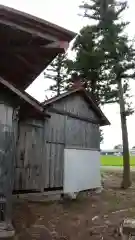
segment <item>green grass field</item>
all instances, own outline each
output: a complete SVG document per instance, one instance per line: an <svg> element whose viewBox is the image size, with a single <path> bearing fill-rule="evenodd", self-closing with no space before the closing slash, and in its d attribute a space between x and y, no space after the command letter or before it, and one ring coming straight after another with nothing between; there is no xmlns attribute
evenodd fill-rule
<svg viewBox="0 0 135 240"><path fill-rule="evenodd" d="M123 160L121 156L101 156L101 162L102 166L123 166ZM130 161L130 165L133 166L135 166L135 156L133 157L131 157Z"/></svg>

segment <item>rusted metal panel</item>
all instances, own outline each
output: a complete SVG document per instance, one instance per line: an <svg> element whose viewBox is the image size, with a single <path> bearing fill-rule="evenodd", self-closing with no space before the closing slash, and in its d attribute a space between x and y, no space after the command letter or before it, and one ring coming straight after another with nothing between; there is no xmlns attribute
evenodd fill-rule
<svg viewBox="0 0 135 240"><path fill-rule="evenodd" d="M44 133L43 128L43 124L41 121L40 123L40 127L35 125L33 126L32 122L27 124L27 123L20 122L19 127L19 136L17 146L16 168L15 173L16 173L15 188L15 190L39 190L42 188L43 180L42 164L43 160L43 137ZM42 127L41 128L41 123L42 123Z"/></svg>
<svg viewBox="0 0 135 240"><path fill-rule="evenodd" d="M83 97L77 94L75 95L71 95L70 97L64 98L59 101L55 103L53 103L53 107L60 110L64 110L77 115L77 116L90 118L94 120L98 120L98 118L97 116L91 108L90 110L90 107L84 99Z"/></svg>

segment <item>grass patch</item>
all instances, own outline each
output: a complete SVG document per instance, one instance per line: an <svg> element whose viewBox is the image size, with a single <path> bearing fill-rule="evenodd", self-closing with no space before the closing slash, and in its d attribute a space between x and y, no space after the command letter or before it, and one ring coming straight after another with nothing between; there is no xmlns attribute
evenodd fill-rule
<svg viewBox="0 0 135 240"><path fill-rule="evenodd" d="M119 156L101 156L101 165L104 166L123 166L123 157ZM131 166L135 166L135 156L134 156L130 158L130 164Z"/></svg>

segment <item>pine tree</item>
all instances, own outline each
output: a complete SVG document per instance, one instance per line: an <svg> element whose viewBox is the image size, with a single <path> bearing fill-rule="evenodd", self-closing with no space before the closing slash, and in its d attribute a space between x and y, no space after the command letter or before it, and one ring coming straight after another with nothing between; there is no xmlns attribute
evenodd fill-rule
<svg viewBox="0 0 135 240"><path fill-rule="evenodd" d="M132 79L134 76L135 63L134 58L135 54L133 46L129 39L126 35L124 31L128 23L122 22L120 18L121 14L127 7L127 3L114 0L89 0L81 6L80 5L81 9L84 9L84 16L90 19L94 19L94 24L86 27L81 32L79 37L75 44L75 48L77 51L77 56L75 61L73 65L76 68L80 69L87 79L91 87L93 92L97 94L100 100L102 95L104 102L114 101L119 102L120 108L121 126L122 130L123 150L123 166L124 164L122 187L126 188L130 186L130 161L128 141L128 136L126 120L127 116L133 112L131 108L126 109L126 102L129 95L129 79Z"/></svg>
<svg viewBox="0 0 135 240"><path fill-rule="evenodd" d="M50 85L50 90L59 95L65 90L67 77L67 63L66 65L67 58L66 54L58 54L58 55L50 65L48 69L44 72L44 77L49 79L54 80L54 83L51 87Z"/></svg>
<svg viewBox="0 0 135 240"><path fill-rule="evenodd" d="M100 144L103 143L104 137L103 131L104 130L100 129Z"/></svg>
<svg viewBox="0 0 135 240"><path fill-rule="evenodd" d="M97 103L97 104L112 103L118 101L118 98L116 98L116 91L117 91L114 87L112 91L112 89L110 83L110 77L109 75L107 61L105 60L104 49L102 49L100 41L98 41L98 37L99 33L96 26L95 25L91 26L87 26L82 29L79 34L74 43L73 48L76 52L76 57L72 64L70 62L70 71L77 71L87 83L87 89L95 99Z"/></svg>

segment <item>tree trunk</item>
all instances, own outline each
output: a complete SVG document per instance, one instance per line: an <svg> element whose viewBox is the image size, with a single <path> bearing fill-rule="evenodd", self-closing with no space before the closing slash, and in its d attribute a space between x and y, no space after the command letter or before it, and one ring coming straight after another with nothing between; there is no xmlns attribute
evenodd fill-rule
<svg viewBox="0 0 135 240"><path fill-rule="evenodd" d="M57 84L57 94L59 97L60 93L60 77L58 77Z"/></svg>
<svg viewBox="0 0 135 240"><path fill-rule="evenodd" d="M57 81L56 86L57 84L57 94L59 97L60 93L60 86L61 82L60 71L60 67L58 67L57 72Z"/></svg>
<svg viewBox="0 0 135 240"><path fill-rule="evenodd" d="M96 80L95 79L97 78L98 80L97 76L96 78L93 78L91 81L91 95L94 101L97 102L96 90L97 84Z"/></svg>
<svg viewBox="0 0 135 240"><path fill-rule="evenodd" d="M61 56L59 53L58 57L58 61L57 72L57 78L56 82L57 80L56 86L57 84L57 95L59 96L60 95L60 91L61 79L61 66L62 68L61 63Z"/></svg>
<svg viewBox="0 0 135 240"><path fill-rule="evenodd" d="M126 189L131 186L130 173L130 156L129 151L128 136L127 125L126 121L125 106L124 98L123 93L123 89L121 79L119 82L118 80L118 85L119 99L120 109L121 125L122 133L123 149L123 173L122 188Z"/></svg>

